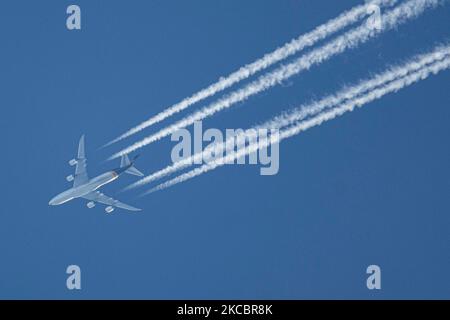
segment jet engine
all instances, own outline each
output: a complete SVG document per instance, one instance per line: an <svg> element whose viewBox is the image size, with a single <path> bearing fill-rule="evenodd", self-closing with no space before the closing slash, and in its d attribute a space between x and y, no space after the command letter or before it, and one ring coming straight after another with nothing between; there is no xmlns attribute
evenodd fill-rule
<svg viewBox="0 0 450 320"><path fill-rule="evenodd" d="M66 179L69 183L70 182L74 180L74 176L72 175L70 175L66 177Z"/></svg>
<svg viewBox="0 0 450 320"><path fill-rule="evenodd" d="M95 207L95 203L92 201L91 201L87 203L87 207L90 209L94 207Z"/></svg>
<svg viewBox="0 0 450 320"><path fill-rule="evenodd" d="M114 207L110 206L109 206L105 208L105 212L108 213L112 213L114 211Z"/></svg>
<svg viewBox="0 0 450 320"><path fill-rule="evenodd" d="M72 159L69 161L69 165L72 166L76 165L77 164L77 160L76 159Z"/></svg>

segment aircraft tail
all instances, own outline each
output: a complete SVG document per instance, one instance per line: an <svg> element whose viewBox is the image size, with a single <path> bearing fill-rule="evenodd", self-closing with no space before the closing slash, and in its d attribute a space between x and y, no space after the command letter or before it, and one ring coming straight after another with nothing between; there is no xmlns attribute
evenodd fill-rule
<svg viewBox="0 0 450 320"><path fill-rule="evenodd" d="M135 167L134 164L135 160L137 159L139 155L135 156L131 162L128 156L129 155L125 155L121 157L121 162L120 166L121 168L129 166L129 168L124 172L126 173L137 176L144 176L144 174Z"/></svg>

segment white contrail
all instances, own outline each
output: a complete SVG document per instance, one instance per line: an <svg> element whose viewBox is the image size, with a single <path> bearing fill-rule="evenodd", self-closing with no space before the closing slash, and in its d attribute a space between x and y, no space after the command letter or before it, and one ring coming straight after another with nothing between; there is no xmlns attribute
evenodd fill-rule
<svg viewBox="0 0 450 320"><path fill-rule="evenodd" d="M337 106L347 100L351 100L368 91L376 88L394 80L401 78L430 64L450 56L450 45L445 46L438 46L432 51L428 53L418 55L409 60L404 64L389 68L388 70L375 76L356 85L347 88L335 94L284 113L251 129L257 130L261 128L272 129L276 128L281 129L305 118L316 114L330 108ZM143 178L125 188L126 190L141 186L152 182L199 162L203 160L204 156L203 151L198 153L170 165L165 168ZM213 148L219 154L226 150L227 146L234 145L235 137L232 137L221 143L217 143Z"/></svg>
<svg viewBox="0 0 450 320"><path fill-rule="evenodd" d="M352 24L364 19L371 12L367 9L372 5L377 5L381 7L394 5L398 0L375 0L367 4L357 6L350 10L343 13L337 17L319 26L313 30L294 39L270 53L255 61L240 68L240 69L221 79L215 83L157 114L121 135L107 144L108 145L115 143L165 119L175 114L184 110L194 104L228 88L235 84L276 63L307 48Z"/></svg>
<svg viewBox="0 0 450 320"><path fill-rule="evenodd" d="M391 29L402 23L423 13L427 8L436 6L441 1L437 0L409 0L383 15L383 26L382 30L370 28L365 25L356 28L351 31L347 32L325 45L297 59L293 62L279 68L274 71L262 76L257 80L253 82L225 97L169 126L118 152L109 158L111 160L132 152L171 134L178 130L210 116L237 103L247 99L247 98L270 88L296 74L326 60L348 48L354 47L385 30Z"/></svg>
<svg viewBox="0 0 450 320"><path fill-rule="evenodd" d="M400 66L392 67L388 70L356 85L341 91L335 95L330 95L320 100L282 114L251 129L268 128L276 128L280 129L286 126L291 125L295 122L322 111L326 108L331 108L347 100L351 100L363 93L394 80L403 77L409 73L416 71L427 65L442 59L450 55L450 46L438 46L436 49L429 53L417 56ZM166 176L200 161L203 159L203 152L199 152L190 157L186 158L143 178L127 187L126 190L147 184ZM227 145L234 143L234 138L215 145L215 149L219 153L223 152Z"/></svg>
<svg viewBox="0 0 450 320"><path fill-rule="evenodd" d="M146 194L165 189L174 185L185 181L212 170L236 159L254 152L261 148L265 148L274 143L277 143L285 139L296 135L312 127L317 126L326 121L331 120L347 112L351 111L356 107L361 107L368 103L380 98L389 93L397 91L418 81L426 79L431 74L435 74L443 70L450 68L450 57L423 68L400 79L394 81L388 84L347 102L340 106L325 112L321 113L316 116L298 123L285 130L281 131L277 138L271 138L252 144L247 148L243 148L233 154L231 154L183 174L157 186L149 190Z"/></svg>

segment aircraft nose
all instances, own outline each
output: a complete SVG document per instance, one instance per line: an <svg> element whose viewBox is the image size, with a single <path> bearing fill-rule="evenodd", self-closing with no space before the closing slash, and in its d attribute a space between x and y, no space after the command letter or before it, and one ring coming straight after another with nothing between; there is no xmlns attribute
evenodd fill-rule
<svg viewBox="0 0 450 320"><path fill-rule="evenodd" d="M53 206L56 205L56 201L55 198L53 198L49 201L49 205Z"/></svg>

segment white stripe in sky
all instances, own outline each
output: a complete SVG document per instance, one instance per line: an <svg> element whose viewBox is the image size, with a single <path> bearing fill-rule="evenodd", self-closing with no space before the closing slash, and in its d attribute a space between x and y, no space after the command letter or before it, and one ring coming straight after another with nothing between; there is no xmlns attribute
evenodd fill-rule
<svg viewBox="0 0 450 320"><path fill-rule="evenodd" d="M404 63L390 68L382 73L374 76L367 80L361 81L357 85L351 86L334 94L292 110L285 112L278 116L261 124L250 128L257 130L261 128L271 129L276 128L281 129L322 111L337 106L345 101L353 99L370 90L371 90L414 72L430 64L450 56L450 45L438 46L432 51L428 53L415 56ZM203 151L186 158L141 179L125 188L126 190L141 186L150 183L201 161L204 157ZM214 150L219 153L223 152L230 145L234 145L234 137L222 143L218 143L214 146Z"/></svg>
<svg viewBox="0 0 450 320"><path fill-rule="evenodd" d="M429 75L437 73L450 67L450 57L426 67L425 67L402 78L391 82L384 86L380 87L352 100L346 102L338 107L332 109L319 114L317 116L301 121L287 129L281 131L277 138L272 137L261 142L252 144L246 148L242 148L233 154L231 154L183 174L159 185L149 190L146 194L152 193L156 191L162 190L188 180L221 166L238 158L254 152L261 148L268 147L270 144L277 143L285 139L296 135L308 129L319 125L325 122L333 119L347 112L353 111L355 107L361 107L368 103L380 98L389 93L395 92L418 81L426 79Z"/></svg>
<svg viewBox="0 0 450 320"><path fill-rule="evenodd" d="M266 90L299 73L325 61L335 55L344 52L346 49L355 47L384 31L391 29L403 23L420 15L427 9L435 6L439 4L440 0L410 0L397 6L383 15L383 29L374 29L363 25L345 33L321 47L313 50L309 53L302 56L291 63L279 68L274 71L260 77L255 81L225 97L167 127L116 153L109 158L111 160L132 152L167 136L182 128L204 119L222 110L230 107L236 103L246 100L251 96Z"/></svg>
<svg viewBox="0 0 450 320"><path fill-rule="evenodd" d="M381 7L394 5L398 0L375 0L368 4L357 6L350 10L343 13L337 17L317 27L313 30L294 39L270 53L255 61L242 67L238 70L225 77L220 78L220 80L204 89L203 89L168 108L131 129L107 144L108 145L112 144L128 137L171 116L184 110L194 104L218 93L270 66L309 47L352 24L364 19L370 12L368 9L370 5L377 5Z"/></svg>

